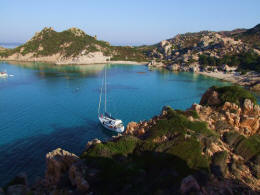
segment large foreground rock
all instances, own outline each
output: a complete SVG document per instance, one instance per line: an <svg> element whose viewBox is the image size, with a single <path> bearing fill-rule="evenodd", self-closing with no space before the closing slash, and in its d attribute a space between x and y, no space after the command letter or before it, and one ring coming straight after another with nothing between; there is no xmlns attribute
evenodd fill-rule
<svg viewBox="0 0 260 195"><path fill-rule="evenodd" d="M46 163L47 167L45 175L45 177L47 184L51 185L55 185L58 184L61 178L69 169L72 164L78 161L79 161L79 157L74 154L64 150L60 149L62 148L57 148L59 149L54 150L46 155Z"/></svg>
<svg viewBox="0 0 260 195"><path fill-rule="evenodd" d="M182 180L180 190L181 194L197 193L200 191L200 187L197 181L194 177L190 175L190 176L187 177Z"/></svg>
<svg viewBox="0 0 260 195"><path fill-rule="evenodd" d="M28 188L24 185L19 184L17 185L12 185L8 187L7 191L7 195L27 195L29 192Z"/></svg>
<svg viewBox="0 0 260 195"><path fill-rule="evenodd" d="M69 178L72 185L72 186L76 186L78 191L84 192L88 191L89 187L90 187L88 183L85 179L84 176L86 173L86 167L83 163L79 162L72 165L69 170Z"/></svg>

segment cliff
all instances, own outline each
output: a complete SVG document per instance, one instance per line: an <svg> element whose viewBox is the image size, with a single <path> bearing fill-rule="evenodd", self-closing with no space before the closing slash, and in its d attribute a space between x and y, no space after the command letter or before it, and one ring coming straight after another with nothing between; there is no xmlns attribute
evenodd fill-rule
<svg viewBox="0 0 260 195"><path fill-rule="evenodd" d="M257 104L254 96L244 89L237 87L213 87L208 89L201 99L200 104L195 104L185 111L175 110L169 107L164 107L161 114L147 121L129 123L123 135L114 136L111 140L104 142L96 139L87 143L86 148L80 157L63 150L59 148L47 154L46 159L47 167L45 177L31 186L27 187L25 177L19 176L4 189L9 193L15 191L34 194L129 194L207 194L257 194L260 189L260 130L259 126L260 118L260 108Z"/></svg>

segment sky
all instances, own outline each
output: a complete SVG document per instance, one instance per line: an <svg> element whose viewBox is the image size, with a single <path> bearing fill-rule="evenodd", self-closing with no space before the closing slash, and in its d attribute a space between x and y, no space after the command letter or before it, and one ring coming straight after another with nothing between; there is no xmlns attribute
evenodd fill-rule
<svg viewBox="0 0 260 195"><path fill-rule="evenodd" d="M260 0L0 0L0 42L4 43L17 42L23 43L30 39L35 33L40 31L45 27L52 27L57 31L62 31L72 27L80 28L90 35L97 35L97 39L108 41L114 45L134 45L153 44L172 37L178 34L189 32L197 32L203 30L210 30L215 31L226 30L230 30L238 28L251 28L260 23Z"/></svg>

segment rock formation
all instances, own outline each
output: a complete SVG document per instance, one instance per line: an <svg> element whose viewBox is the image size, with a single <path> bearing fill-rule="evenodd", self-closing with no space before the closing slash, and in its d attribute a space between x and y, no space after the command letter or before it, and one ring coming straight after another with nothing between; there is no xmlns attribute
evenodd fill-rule
<svg viewBox="0 0 260 195"><path fill-rule="evenodd" d="M71 165L79 160L79 157L74 154L71 153L61 149L62 148L59 148L51 152L49 152L46 156L46 162L47 168L46 170L45 177L47 184L52 185L56 185L61 181L63 174L65 174L69 169Z"/></svg>

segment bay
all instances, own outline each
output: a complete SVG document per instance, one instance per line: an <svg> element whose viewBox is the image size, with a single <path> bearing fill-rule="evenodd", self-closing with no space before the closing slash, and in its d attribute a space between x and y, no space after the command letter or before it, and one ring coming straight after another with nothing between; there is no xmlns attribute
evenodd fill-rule
<svg viewBox="0 0 260 195"><path fill-rule="evenodd" d="M104 70L104 65L75 65L59 66L41 63L0 62L0 71L5 71L14 76L4 79L0 79L0 173L0 187L20 172L26 172L31 182L38 176L43 176L45 167L45 154L59 147L79 155L84 149L87 142L92 139L97 138L103 140L109 139L113 134L102 128L98 121L97 112L99 96ZM147 66L118 64L119 65L109 65L107 70L108 100L108 110L116 117L122 119L125 125L131 121L147 120L159 113L164 105L169 105L175 109L188 109L194 102L199 103L202 94L211 86L215 85L220 86L231 85L227 82L223 82L219 80L192 73L175 73L164 70L150 70Z"/></svg>

